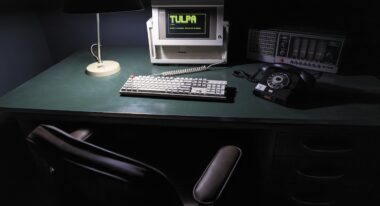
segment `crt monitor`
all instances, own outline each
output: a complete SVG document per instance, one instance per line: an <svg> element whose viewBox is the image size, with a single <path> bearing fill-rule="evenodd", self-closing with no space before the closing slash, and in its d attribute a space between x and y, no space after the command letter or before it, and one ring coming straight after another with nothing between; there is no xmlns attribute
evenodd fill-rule
<svg viewBox="0 0 380 206"><path fill-rule="evenodd" d="M152 32L153 40L155 45L161 45L194 46L198 45L221 46L224 44L225 29L224 12L224 1L216 1L210 2L206 0L202 1L193 0L192 2L174 1L169 5L166 1L156 0L152 2L152 27L154 28Z"/></svg>
<svg viewBox="0 0 380 206"><path fill-rule="evenodd" d="M202 64L227 63L227 47L229 30L229 26L228 22L224 20L224 0L152 0L152 18L147 21L147 28L151 62L157 64Z"/></svg>

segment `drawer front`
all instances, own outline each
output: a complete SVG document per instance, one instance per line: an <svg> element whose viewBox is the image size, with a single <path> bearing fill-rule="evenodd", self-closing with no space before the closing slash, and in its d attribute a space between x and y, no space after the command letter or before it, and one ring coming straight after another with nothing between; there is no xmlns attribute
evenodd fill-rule
<svg viewBox="0 0 380 206"><path fill-rule="evenodd" d="M289 205L332 205L336 206L345 205L373 205L375 202L380 204L380 161L380 136L372 135L363 135L358 132L342 131L329 132L319 131L307 131L305 132L287 132L277 133L273 151L273 159L270 171L268 175L272 181L274 186L278 186L277 191L283 199Z"/></svg>

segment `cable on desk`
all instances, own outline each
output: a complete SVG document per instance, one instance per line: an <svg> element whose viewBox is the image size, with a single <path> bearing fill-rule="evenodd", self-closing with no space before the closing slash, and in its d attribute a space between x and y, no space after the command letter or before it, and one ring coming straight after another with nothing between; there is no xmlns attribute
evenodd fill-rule
<svg viewBox="0 0 380 206"><path fill-rule="evenodd" d="M206 71L210 70L210 68L216 65L222 64L226 62L224 61L222 62L215 63L213 64L208 65L210 66L205 66L195 67L183 69L176 70L164 72L157 74L152 75L154 76L173 76L183 74L187 74L199 72Z"/></svg>

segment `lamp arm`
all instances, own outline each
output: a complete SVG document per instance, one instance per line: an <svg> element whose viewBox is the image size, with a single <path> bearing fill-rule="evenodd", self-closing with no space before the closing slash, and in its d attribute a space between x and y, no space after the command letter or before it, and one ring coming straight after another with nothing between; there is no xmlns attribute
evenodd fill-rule
<svg viewBox="0 0 380 206"><path fill-rule="evenodd" d="M100 15L99 13L95 14L97 15L97 36L98 44L97 42L98 48L98 62L101 63L102 63L101 52L101 45L100 30Z"/></svg>
<svg viewBox="0 0 380 206"><path fill-rule="evenodd" d="M98 12L97 15L97 43L91 45L90 50L90 51L92 55L100 65L102 63L101 52L101 46L100 29L100 17ZM95 46L97 46L98 52L97 50L97 54L95 54L94 49Z"/></svg>

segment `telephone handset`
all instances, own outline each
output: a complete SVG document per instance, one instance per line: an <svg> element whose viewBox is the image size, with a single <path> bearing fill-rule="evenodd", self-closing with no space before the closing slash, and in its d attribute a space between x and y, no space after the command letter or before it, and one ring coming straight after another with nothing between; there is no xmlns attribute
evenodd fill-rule
<svg viewBox="0 0 380 206"><path fill-rule="evenodd" d="M257 83L254 89L253 93L257 96L261 97L270 101L285 105L289 105L294 98L297 94L305 91L314 85L316 80L312 75L294 66L285 64L267 64L260 68L259 73L255 75L255 79Z"/></svg>

